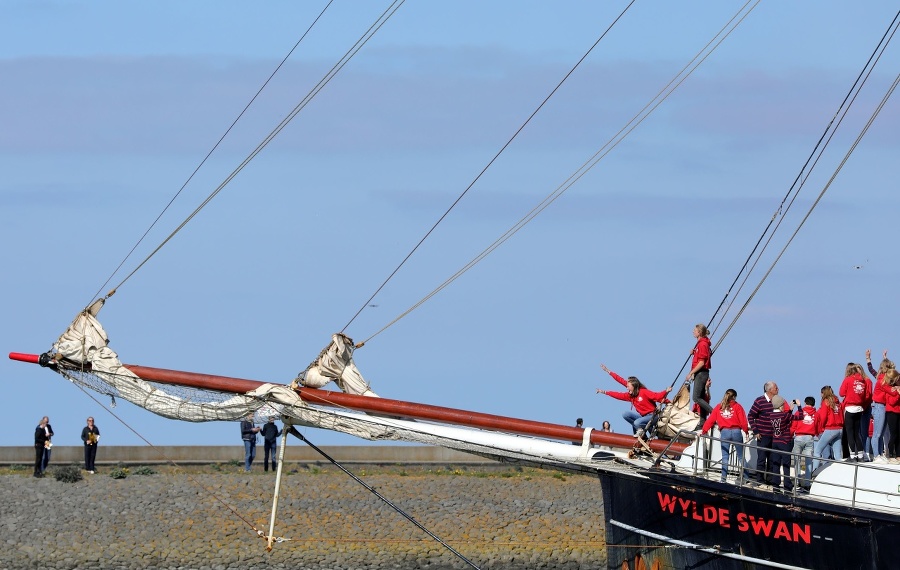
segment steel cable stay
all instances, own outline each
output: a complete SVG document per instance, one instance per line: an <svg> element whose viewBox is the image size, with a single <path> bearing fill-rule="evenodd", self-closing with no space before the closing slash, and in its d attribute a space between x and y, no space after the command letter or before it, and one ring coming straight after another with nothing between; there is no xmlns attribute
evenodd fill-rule
<svg viewBox="0 0 900 570"><path fill-rule="evenodd" d="M755 288L741 307L738 313L729 324L719 343L725 338L761 287L809 217L820 202L867 132L900 82L900 74L895 79L866 124L844 156L819 194L784 246L773 261Z"/></svg>
<svg viewBox="0 0 900 570"><path fill-rule="evenodd" d="M806 182L855 101L896 32L900 21L900 11L898 11L866 62L808 156L802 167L755 244L708 322L712 335L716 332L767 249ZM727 327L726 331L711 349L715 352L736 322L773 268L773 264L759 283L738 314ZM691 359L690 355L685 361L673 382L677 383ZM880 112L881 107L894 89L892 86L870 121ZM800 223L801 227L815 206L814 205ZM870 128L868 123L864 128L863 134ZM717 316L724 309L717 323ZM791 238L799 231L799 226ZM843 167L843 161L837 170ZM827 186L817 200L821 198Z"/></svg>
<svg viewBox="0 0 900 570"><path fill-rule="evenodd" d="M392 326L433 297L481 261L541 213L577 182L613 150L671 95L721 44L752 11L758 5L760 0L749 0L737 12L689 62L635 115L572 174L530 211L480 253L428 294L364 340L355 345L360 347ZM374 299L374 295L367 300L366 305ZM383 288L387 281L379 289Z"/></svg>
<svg viewBox="0 0 900 570"><path fill-rule="evenodd" d="M85 373L84 367L69 369L59 365L55 370L68 380L123 426L154 450L160 459L176 468L181 467L178 462L166 455L165 451L151 442L115 412L97 398L78 381L69 375L74 371ZM257 536L265 539L266 535L252 521L226 502L215 490L203 484L200 480L189 473L185 472L186 477L205 493L210 496L234 516L252 529ZM115 397L112 395L112 407L115 407Z"/></svg>
<svg viewBox="0 0 900 570"><path fill-rule="evenodd" d="M177 227L107 294L105 298L109 298L127 281L139 270L179 232L210 202L277 136L363 47L397 11L406 0L394 0L394 2L389 6L325 75L259 144Z"/></svg>
<svg viewBox="0 0 900 570"><path fill-rule="evenodd" d="M549 100L561 87L565 82L585 60L600 42L626 13L636 0L632 0L628 4L583 55L565 75L514 133L493 156L477 175L423 236L403 259L400 263L376 289L344 326L341 330L341 334L347 329L378 294L397 273L458 204L491 166L518 136Z"/></svg>
<svg viewBox="0 0 900 570"><path fill-rule="evenodd" d="M145 231L103 284L97 290L91 299L95 300L119 271L187 186L236 125L283 66L331 5L334 0L330 0L272 72L233 121L191 173L179 189Z"/></svg>
<svg viewBox="0 0 900 570"><path fill-rule="evenodd" d="M796 199L802 187L823 155L825 150L860 92L886 49L897 29L900 12L898 12L866 63L818 141L780 204L735 279L710 321L711 326L716 315L730 297L732 298L720 320L720 324L731 305L743 286L764 251ZM771 227L773 222L780 217L763 249L757 256L757 260L747 272L743 282L734 295L730 295L733 288Z"/></svg>
<svg viewBox="0 0 900 570"><path fill-rule="evenodd" d="M478 569L477 565L455 549L395 504L342 465L306 438L291 425L289 433L304 442L323 457L355 481L374 495L380 500L417 527L470 567Z"/></svg>

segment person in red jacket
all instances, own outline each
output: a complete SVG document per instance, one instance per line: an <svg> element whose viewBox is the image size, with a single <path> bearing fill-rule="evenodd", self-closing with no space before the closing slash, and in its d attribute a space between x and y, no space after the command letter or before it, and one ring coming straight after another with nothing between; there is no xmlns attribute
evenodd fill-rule
<svg viewBox="0 0 900 570"><path fill-rule="evenodd" d="M871 413L874 422L872 427L871 442L873 460L882 463L886 463L885 449L889 443L889 431L886 427L886 414L885 403L886 395L884 377L886 371L896 368L894 363L887 358L887 350L883 350L883 358L877 371L873 366L871 360L871 350L867 349L865 353L868 370L875 379L873 386L873 399Z"/></svg>
<svg viewBox="0 0 900 570"><path fill-rule="evenodd" d="M596 393L602 393L619 400L631 402L632 409L623 413L623 417L632 427L635 434L641 436L646 430L656 411L656 405L664 400L673 387L673 385L662 391L654 392L646 388L637 377L630 376L627 380L609 369L602 363L601 368L620 384L627 388L627 392L614 392L597 388Z"/></svg>
<svg viewBox="0 0 900 570"><path fill-rule="evenodd" d="M815 444L814 452L813 473L819 468L821 458L838 460L842 459L841 435L843 431L843 410L840 402L830 386L826 385L821 390L821 404L816 416L816 433L819 441Z"/></svg>
<svg viewBox="0 0 900 570"><path fill-rule="evenodd" d="M849 363L846 368L845 375L839 393L843 399L844 415L844 430L843 435L845 439L850 453L848 459L852 461L863 461L863 453L864 441L861 435L861 423L865 411L871 408L872 396L872 383L859 364Z"/></svg>
<svg viewBox="0 0 900 570"><path fill-rule="evenodd" d="M792 401L796 408L791 425L791 431L794 436L792 454L803 456L805 472L800 481L803 488L808 490L811 484L811 478L813 463L814 441L816 434L816 420L817 412L815 408L815 397L807 396L804 401L805 406L801 406L798 400Z"/></svg>
<svg viewBox="0 0 900 570"><path fill-rule="evenodd" d="M894 464L900 464L900 373L895 369L885 372L886 395L885 410L886 423L889 433L889 437L886 450L887 462Z"/></svg>
<svg viewBox="0 0 900 570"><path fill-rule="evenodd" d="M721 482L726 482L729 464L729 458L733 446L736 451L736 455L740 458L739 463L743 463L743 448L742 444L746 435L749 431L748 421L744 409L736 400L737 394L736 390L730 388L726 390L721 403L714 408L702 427L702 434L706 434L714 425L718 425L720 433L722 458L721 463Z"/></svg>
<svg viewBox="0 0 900 570"><path fill-rule="evenodd" d="M700 421L698 427L702 426L704 421L712 411L709 395L704 399L704 392L708 393L709 387L711 363L711 342L709 338L709 332L706 326L702 324L696 324L693 330L693 335L697 340L694 348L691 352L692 358L691 368L685 381L693 381L692 394L692 401L699 407Z"/></svg>

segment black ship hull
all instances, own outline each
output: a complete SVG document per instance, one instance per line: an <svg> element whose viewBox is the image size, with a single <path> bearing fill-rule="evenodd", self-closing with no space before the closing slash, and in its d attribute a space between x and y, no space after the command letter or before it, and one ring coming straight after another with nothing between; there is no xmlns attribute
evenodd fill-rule
<svg viewBox="0 0 900 570"><path fill-rule="evenodd" d="M900 559L900 521L896 515L809 500L803 496L793 497L768 490L743 487L685 475L648 472L634 474L604 471L600 475L603 491L609 569L636 568L640 567L717 570L758 568L851 569L867 570L894 567Z"/></svg>

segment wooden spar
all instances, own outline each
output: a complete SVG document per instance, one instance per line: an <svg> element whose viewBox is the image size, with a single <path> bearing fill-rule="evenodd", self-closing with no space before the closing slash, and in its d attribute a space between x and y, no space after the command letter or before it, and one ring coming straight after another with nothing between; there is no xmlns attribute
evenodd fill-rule
<svg viewBox="0 0 900 570"><path fill-rule="evenodd" d="M582 442L584 428L541 422L391 399L356 395L304 387L297 391L304 401L322 405L393 416L425 420L574 442ZM184 386L230 393L247 393L266 383L259 381L125 364L126 368L142 379L164 384ZM636 437L620 434L591 430L590 443L621 448L635 447ZM681 453L688 445L675 443L670 446L667 440L650 440L647 445L655 452L662 452ZM39 355L16 353L9 353L10 359L39 365ZM55 363L51 363L50 368L56 368Z"/></svg>

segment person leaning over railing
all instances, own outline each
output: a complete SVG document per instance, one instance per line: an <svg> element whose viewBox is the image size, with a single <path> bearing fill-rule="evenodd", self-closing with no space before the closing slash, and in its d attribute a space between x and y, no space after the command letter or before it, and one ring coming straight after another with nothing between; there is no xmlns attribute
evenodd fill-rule
<svg viewBox="0 0 900 570"><path fill-rule="evenodd" d="M627 392L615 392L597 388L596 393L608 395L613 398L631 403L633 408L623 413L623 417L631 426L636 436L642 437L645 431L650 432L653 426L649 424L656 414L656 405L664 400L673 387L673 385L662 391L656 392L648 390L637 377L631 376L626 379L601 364L601 368L606 372L617 382L627 388Z"/></svg>
<svg viewBox="0 0 900 570"><path fill-rule="evenodd" d="M743 443L745 435L749 432L749 426L744 408L736 400L737 394L736 390L730 388L725 391L724 397L719 405L715 406L702 427L703 436L716 424L719 428L720 432L722 456L721 463L721 482L726 482L730 455L732 447L737 451L737 456L743 458Z"/></svg>

